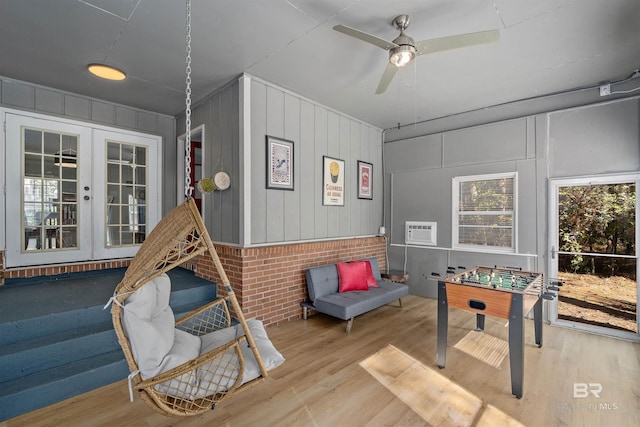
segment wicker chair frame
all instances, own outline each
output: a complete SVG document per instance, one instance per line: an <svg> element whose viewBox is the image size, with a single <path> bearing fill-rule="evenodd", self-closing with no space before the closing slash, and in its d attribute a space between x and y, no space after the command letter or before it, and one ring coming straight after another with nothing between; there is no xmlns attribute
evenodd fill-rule
<svg viewBox="0 0 640 427"><path fill-rule="evenodd" d="M268 374L250 330L210 237L193 199L189 199L175 208L156 225L141 246L114 292L112 310L113 325L131 373L130 380L145 402L164 415L175 416L186 416L195 415L214 409L215 405L236 392L262 381ZM176 327L198 336L231 326L230 307L245 333L227 344L201 355L197 358L152 378L144 380L141 376L122 322L122 309L128 297L155 277L204 253L211 257L227 294L176 321ZM259 377L241 385L245 363L241 348L246 343L250 346L261 373ZM200 381L205 376L209 381ZM200 386L203 382L209 386Z"/></svg>

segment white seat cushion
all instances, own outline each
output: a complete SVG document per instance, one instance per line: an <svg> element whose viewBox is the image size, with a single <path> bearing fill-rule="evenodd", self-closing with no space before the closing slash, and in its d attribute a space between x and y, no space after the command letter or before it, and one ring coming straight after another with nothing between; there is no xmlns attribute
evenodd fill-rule
<svg viewBox="0 0 640 427"><path fill-rule="evenodd" d="M231 341L244 334L240 324L198 337L175 328L175 319L169 304L171 284L168 276L164 274L146 283L125 302L122 314L124 328L129 340L133 354L143 379L151 378L192 360ZM235 367L239 361L235 351L229 350L196 370L174 379L155 386L156 390L177 397L193 399L227 390L235 383L239 373ZM269 339L261 321L251 318L247 322L267 370L273 369L284 362L284 358L275 348ZM260 370L252 351L246 343L242 343L241 349L245 363L241 384L261 376Z"/></svg>
<svg viewBox="0 0 640 427"><path fill-rule="evenodd" d="M252 334L257 347L266 369L268 371L282 364L285 360L281 353L275 348L269 339L262 322L256 319L248 319L247 323ZM200 337L202 342L201 353L202 354L228 343L245 333L240 325L236 325L207 334ZM241 383L242 384L257 378L261 375L260 369L252 351L247 342L241 342L241 349L245 363L245 367ZM205 380L212 381L216 381L216 378L202 378ZM238 357L233 354L234 358ZM215 359L212 363L216 363Z"/></svg>

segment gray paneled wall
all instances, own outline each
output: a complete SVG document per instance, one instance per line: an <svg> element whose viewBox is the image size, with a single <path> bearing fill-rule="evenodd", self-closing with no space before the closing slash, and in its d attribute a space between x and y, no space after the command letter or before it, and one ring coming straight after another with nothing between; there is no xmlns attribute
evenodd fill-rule
<svg viewBox="0 0 640 427"><path fill-rule="evenodd" d="M519 119L497 124L492 124L385 144L385 155L386 169L390 175L390 221L388 221L391 244L404 244L404 225L406 221L436 221L438 225L438 247L451 248L451 239L452 179L457 176L477 175L508 172L518 172L519 191L535 189L535 179L534 160L527 158L527 146L536 142L528 138L527 121L532 119ZM531 197L519 197L519 211L530 209ZM530 237L521 235L519 241L531 242ZM520 227L522 234L530 233L528 227ZM527 251L535 251L535 247L521 248ZM413 168L408 170L407 165Z"/></svg>
<svg viewBox="0 0 640 427"><path fill-rule="evenodd" d="M14 108L110 126L139 131L161 136L163 143L163 190L163 209L165 213L175 206L176 196L176 188L175 119L172 117L107 102L8 78L0 77L0 105L10 108Z"/></svg>
<svg viewBox="0 0 640 427"><path fill-rule="evenodd" d="M223 169L231 176L231 187L224 191L215 191L202 197L205 223L214 241L236 244L240 243L240 228L241 224L240 199L242 190L240 186L240 176L242 165L240 165L239 136L240 119L239 82L235 80L217 91L211 94L193 106L191 121L193 130L203 125L203 135L202 146L204 158L203 173L208 176ZM182 136L185 132L185 122L184 114L177 118L177 134Z"/></svg>
<svg viewBox="0 0 640 427"><path fill-rule="evenodd" d="M251 222L250 244L276 243L370 235L376 234L382 222L382 130L351 118L277 87L245 75L250 82L249 106L241 105L239 81L234 81L195 104L192 110L192 127L204 126L203 140L205 173L219 169L221 164L231 177L232 184L229 190L204 196L205 220L214 240L241 245L239 233L245 219ZM177 164L176 135L182 135L185 129L184 114L175 118L131 108L10 79L0 78L0 105L156 134L163 137L163 209L165 213L175 206L177 198ZM294 141L294 191L266 190L266 134ZM341 207L322 206L322 158L325 154L345 161L345 205ZM357 199L357 160L373 163L373 200ZM246 213L239 211L244 190L240 185L240 176L248 169L251 209ZM247 141L240 141L241 113L250 108L250 135ZM251 151L251 164L240 164L241 143Z"/></svg>
<svg viewBox="0 0 640 427"><path fill-rule="evenodd" d="M640 170L640 148L639 107L638 97L623 101L618 101L556 112L549 114L549 177L559 177L635 171Z"/></svg>
<svg viewBox="0 0 640 427"><path fill-rule="evenodd" d="M635 171L640 170L640 114L638 97L625 99L461 129L445 131L425 136L416 136L384 144L386 183L389 192L386 225L390 232L389 267L395 269L406 268L411 277L409 282L413 294L436 297L435 281L428 278L432 272L445 273L447 266L504 265L546 271L548 251L548 180L555 177L586 176ZM496 254L450 250L452 233L452 178L458 176L477 175L518 171L518 254ZM404 223L409 220L438 221L438 248L404 248Z"/></svg>
<svg viewBox="0 0 640 427"><path fill-rule="evenodd" d="M341 114L297 95L256 79L251 79L251 142L251 244L260 244L369 235L375 234L382 223L382 205L381 130ZM266 189L266 135L294 141L294 191ZM345 160L345 202L344 207L322 206L322 159L325 155ZM373 189L373 200L357 199L357 160L372 163L374 172Z"/></svg>
<svg viewBox="0 0 640 427"><path fill-rule="evenodd" d="M192 112L192 129L204 124L205 169L211 171L221 158L225 169L231 175L232 187L225 192L215 192L204 197L205 221L215 241L244 245L290 242L368 235L375 234L382 223L382 207L381 130L343 115L295 94L244 74L238 79L194 105ZM294 191L266 189L266 135L294 141ZM322 207L322 155L327 155L345 160L345 207ZM357 159L374 164L373 200L361 200L357 198L356 185ZM242 141L241 116L247 112L250 119L248 140ZM250 192L250 209L242 213L240 207L246 191ZM249 153L250 164L242 164L240 156L242 144ZM245 230L244 221L250 221L250 237L241 239L241 229ZM184 134L184 116L177 118L177 135ZM249 94L240 95L244 81L249 81ZM240 177L248 177L249 182L242 186ZM246 99L250 105L243 105Z"/></svg>

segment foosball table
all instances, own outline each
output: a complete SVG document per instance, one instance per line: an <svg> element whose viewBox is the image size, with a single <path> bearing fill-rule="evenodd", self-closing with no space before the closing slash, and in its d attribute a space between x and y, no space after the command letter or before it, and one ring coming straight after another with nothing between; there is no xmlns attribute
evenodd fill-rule
<svg viewBox="0 0 640 427"><path fill-rule="evenodd" d="M555 284L545 285L543 275L539 273L506 268L476 266L445 278L438 278L437 364L439 368L445 368L448 322L448 308L452 307L476 313L476 330L484 331L485 315L508 319L509 323L508 341L512 394L519 398L523 396L524 364L524 318L532 309L534 318L535 341L538 347L542 347L542 299L554 299L553 291L557 291Z"/></svg>

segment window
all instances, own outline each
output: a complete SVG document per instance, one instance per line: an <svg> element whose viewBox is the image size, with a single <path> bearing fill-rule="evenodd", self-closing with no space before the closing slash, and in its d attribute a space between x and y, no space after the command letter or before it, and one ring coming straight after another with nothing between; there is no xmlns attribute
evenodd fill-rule
<svg viewBox="0 0 640 427"><path fill-rule="evenodd" d="M462 177L453 178L453 236L452 240L454 248L484 249L508 252L516 252L516 217L517 195L517 172L509 173Z"/></svg>
<svg viewBox="0 0 640 427"><path fill-rule="evenodd" d="M76 216L77 208L77 189L78 185L77 168L78 135L50 130L22 127L23 157L23 192L22 203L24 238L21 248L26 252L77 248L78 225Z"/></svg>
<svg viewBox="0 0 640 427"><path fill-rule="evenodd" d="M108 192L106 209L107 213L106 217L108 225L105 243L107 247L140 244L146 239L146 220L147 164L147 147L121 142L107 141L107 188Z"/></svg>

